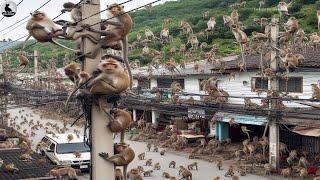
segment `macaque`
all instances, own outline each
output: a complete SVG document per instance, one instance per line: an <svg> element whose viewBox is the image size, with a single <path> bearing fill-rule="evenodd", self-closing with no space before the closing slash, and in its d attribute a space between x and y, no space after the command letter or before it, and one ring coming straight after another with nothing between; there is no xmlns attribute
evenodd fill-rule
<svg viewBox="0 0 320 180"><path fill-rule="evenodd" d="M140 67L140 61L137 59L135 60L130 63L130 67L133 69L141 68Z"/></svg>
<svg viewBox="0 0 320 180"><path fill-rule="evenodd" d="M259 12L261 9L265 4L265 0L259 0Z"/></svg>
<svg viewBox="0 0 320 180"><path fill-rule="evenodd" d="M240 72L246 72L246 63L245 59L241 58L240 59L238 63L238 67L239 65Z"/></svg>
<svg viewBox="0 0 320 180"><path fill-rule="evenodd" d="M25 54L21 51L18 53L17 59L19 60L19 67L21 67L21 69L16 72L18 73L14 73L16 74L12 76L15 76L17 74L18 74L24 70L27 66L29 63L29 61Z"/></svg>
<svg viewBox="0 0 320 180"><path fill-rule="evenodd" d="M160 39L164 42L168 43L170 40L169 29L167 28L163 28L165 29L161 30L160 35Z"/></svg>
<svg viewBox="0 0 320 180"><path fill-rule="evenodd" d="M185 53L187 49L185 44L181 44L179 50L180 53L184 54Z"/></svg>
<svg viewBox="0 0 320 180"><path fill-rule="evenodd" d="M147 166L152 166L152 159L148 159L145 164Z"/></svg>
<svg viewBox="0 0 320 180"><path fill-rule="evenodd" d="M231 180L239 180L239 177L235 175L232 175Z"/></svg>
<svg viewBox="0 0 320 180"><path fill-rule="evenodd" d="M312 98L310 99L318 99L319 101L320 97L320 89L318 85L319 84L311 84L312 88Z"/></svg>
<svg viewBox="0 0 320 180"><path fill-rule="evenodd" d="M76 170L74 168L70 167L63 166L61 167L57 167L50 170L49 173L51 175L58 179L61 179L63 175L64 176L68 176L68 178L73 179L77 179L77 177Z"/></svg>
<svg viewBox="0 0 320 180"><path fill-rule="evenodd" d="M255 109L259 107L259 105L255 103L253 103L249 97L245 97L244 100L246 109L247 108L251 108Z"/></svg>
<svg viewBox="0 0 320 180"><path fill-rule="evenodd" d="M216 165L219 170L223 170L221 169L223 165L223 160L217 160L217 161Z"/></svg>
<svg viewBox="0 0 320 180"><path fill-rule="evenodd" d="M175 169L176 163L175 161L171 161L169 164L169 168L171 168L171 165L173 169L174 167Z"/></svg>
<svg viewBox="0 0 320 180"><path fill-rule="evenodd" d="M155 36L153 32L149 29L145 29L145 35L148 41L149 40L154 40L155 38Z"/></svg>
<svg viewBox="0 0 320 180"><path fill-rule="evenodd" d="M103 158L105 160L109 162L114 163L115 166L124 166L123 170L124 174L124 177L126 177L127 170L127 166L132 162L135 157L135 154L133 149L128 146L130 145L124 144L122 142L121 146L119 143L118 149L119 148L115 155L109 157L109 155L108 154L103 152L98 154L100 155L99 156Z"/></svg>
<svg viewBox="0 0 320 180"><path fill-rule="evenodd" d="M78 74L79 74L81 69L81 65L78 63L71 63L66 66L64 68L65 75L69 78L72 82L77 83L77 81L79 78Z"/></svg>
<svg viewBox="0 0 320 180"><path fill-rule="evenodd" d="M302 168L300 171L300 175L299 173L300 178L304 179L304 178L308 177L308 170L306 168Z"/></svg>
<svg viewBox="0 0 320 180"><path fill-rule="evenodd" d="M82 19L82 13L80 4L75 4L71 2L67 2L63 4L64 9L61 11L63 12L67 11L70 12L70 16L73 21L73 22L77 23L81 21Z"/></svg>
<svg viewBox="0 0 320 180"><path fill-rule="evenodd" d="M161 150L160 153L161 157L162 156L165 154L165 150Z"/></svg>
<svg viewBox="0 0 320 180"><path fill-rule="evenodd" d="M183 179L192 180L192 173L184 167L183 166L179 166L179 176L181 174Z"/></svg>
<svg viewBox="0 0 320 180"><path fill-rule="evenodd" d="M215 27L216 23L216 18L213 16L212 16L207 23L207 27L206 31L213 31Z"/></svg>
<svg viewBox="0 0 320 180"><path fill-rule="evenodd" d="M166 178L170 178L171 176L169 173L165 172L163 172L162 175L162 177Z"/></svg>
<svg viewBox="0 0 320 180"><path fill-rule="evenodd" d="M171 72L173 73L173 72L177 71L179 74L180 72L177 67L175 62L173 61L168 61L168 63L167 61L165 65L166 69L167 69Z"/></svg>
<svg viewBox="0 0 320 180"><path fill-rule="evenodd" d="M313 32L309 38L310 39L310 43L314 51L318 50L318 45L320 42L320 36L318 36L318 35L315 31L314 34Z"/></svg>
<svg viewBox="0 0 320 180"><path fill-rule="evenodd" d="M143 174L144 177L151 177L151 176L153 172L153 170L147 170L149 171L144 171Z"/></svg>
<svg viewBox="0 0 320 180"><path fill-rule="evenodd" d="M237 25L239 21L239 15L237 10L233 10L230 16L232 19L235 25L236 24Z"/></svg>
<svg viewBox="0 0 320 180"><path fill-rule="evenodd" d="M208 19L209 17L209 11L205 11L204 13L203 11L203 19Z"/></svg>
<svg viewBox="0 0 320 180"><path fill-rule="evenodd" d="M264 165L265 175L271 175L272 172L274 168L273 167L271 164L268 163Z"/></svg>
<svg viewBox="0 0 320 180"><path fill-rule="evenodd" d="M231 17L226 15L223 15L223 19L224 25L225 27L229 27L231 30L232 28L235 24L235 23Z"/></svg>
<svg viewBox="0 0 320 180"><path fill-rule="evenodd" d="M184 34L193 34L193 30L190 24L186 21L182 20L180 23L180 27L183 31Z"/></svg>
<svg viewBox="0 0 320 180"><path fill-rule="evenodd" d="M224 176L226 177L230 176L230 177L234 176L235 172L234 174L234 169L232 165L230 165L228 170L227 171Z"/></svg>
<svg viewBox="0 0 320 180"><path fill-rule="evenodd" d="M13 173L19 171L19 169L15 167L16 166L12 163L8 163L10 164L5 165L4 169L8 172Z"/></svg>
<svg viewBox="0 0 320 180"><path fill-rule="evenodd" d="M286 23L284 25L286 31L291 33L293 34L297 31L299 27L298 20L294 17L290 17Z"/></svg>
<svg viewBox="0 0 320 180"><path fill-rule="evenodd" d="M300 157L299 161L298 166L305 168L309 168L308 167L310 164L306 158L302 156L303 157Z"/></svg>
<svg viewBox="0 0 320 180"><path fill-rule="evenodd" d="M200 50L202 51L206 48L208 48L208 44L206 42L202 42L200 45Z"/></svg>
<svg viewBox="0 0 320 180"><path fill-rule="evenodd" d="M154 163L154 170L160 170L161 168L160 163L156 163L155 165Z"/></svg>
<svg viewBox="0 0 320 180"><path fill-rule="evenodd" d="M158 147L156 145L153 150L153 152L158 152Z"/></svg>
<svg viewBox="0 0 320 180"><path fill-rule="evenodd" d="M277 7L278 7L278 10L280 14L280 18L282 16L289 16L288 9L288 4L286 2L282 1L280 1ZM290 2L289 6L291 4Z"/></svg>
<svg viewBox="0 0 320 180"><path fill-rule="evenodd" d="M149 151L150 151L152 146L149 142L147 145L148 152Z"/></svg>
<svg viewBox="0 0 320 180"><path fill-rule="evenodd" d="M76 50L74 50L60 44L54 40L52 39L59 36L63 36L63 30L49 18L48 18L44 12L38 11L34 11L31 15L31 19L27 21L26 29L28 30L29 34L25 41L22 49L24 49L27 41L31 36L35 38L37 41L41 43L48 42L52 43L66 49L76 52L79 52Z"/></svg>
<svg viewBox="0 0 320 180"><path fill-rule="evenodd" d="M111 110L113 115L113 116L111 119L111 120L107 126L109 127L110 131L114 133L121 132L121 136L120 141L122 143L124 143L125 130L129 127L132 121L132 119L131 115L128 111L119 109L115 109L117 110Z"/></svg>
<svg viewBox="0 0 320 180"><path fill-rule="evenodd" d="M198 37L193 35L189 37L187 44L191 44L191 46L192 46L190 50L196 51L197 49L198 51L199 42L197 38Z"/></svg>
<svg viewBox="0 0 320 180"><path fill-rule="evenodd" d="M303 50L303 47L305 47L305 49L304 49L306 53L306 42L308 41L308 38L307 38L305 33L303 29L299 29L296 34L296 36L295 45L301 50Z"/></svg>
<svg viewBox="0 0 320 180"><path fill-rule="evenodd" d="M117 169L119 168L115 169L115 180L123 180L124 179L123 174L121 170L122 169Z"/></svg>
<svg viewBox="0 0 320 180"><path fill-rule="evenodd" d="M280 53L280 56L279 56L287 72L287 75L291 70L291 72L295 70L301 63L303 60L304 62L304 56L300 54L294 54L289 52L287 53Z"/></svg>
<svg viewBox="0 0 320 180"><path fill-rule="evenodd" d="M85 25L85 29L86 28L90 31L94 32L99 33L104 36L101 40L97 41L95 47L88 53L84 56L94 59L99 51L100 51L100 48L104 48L116 46L118 45L118 41L122 41L122 56L123 60L126 65L130 80L130 90L132 87L132 76L128 59L128 35L132 28L133 24L133 22L129 14L124 11L123 7L115 3L109 6L106 7L108 7L108 11L112 18L116 19L116 21L105 21L104 23L108 25L108 28L105 30L96 30L89 27Z"/></svg>
<svg viewBox="0 0 320 180"><path fill-rule="evenodd" d="M269 36L263 33L259 33L255 31L253 32L252 33L252 40L255 41L263 42L267 40L269 40Z"/></svg>
<svg viewBox="0 0 320 180"><path fill-rule="evenodd" d="M241 126L241 128L242 132L246 134L247 135L249 140L250 140L250 135L249 134L250 130L245 126Z"/></svg>
<svg viewBox="0 0 320 180"><path fill-rule="evenodd" d="M145 153L142 153L138 155L139 160L144 160L145 156Z"/></svg>
<svg viewBox="0 0 320 180"><path fill-rule="evenodd" d="M167 18L169 19L164 19L163 24L162 28L163 26L163 28L168 26L169 24L173 22L172 18Z"/></svg>
<svg viewBox="0 0 320 180"><path fill-rule="evenodd" d="M150 50L148 46L146 46L148 45L144 46L142 50L144 56L145 55L149 55L150 54Z"/></svg>
<svg viewBox="0 0 320 180"><path fill-rule="evenodd" d="M171 48L170 51L171 54L175 54L177 51L177 50L176 46L175 46Z"/></svg>
<svg viewBox="0 0 320 180"><path fill-rule="evenodd" d="M232 29L232 33L234 34L235 38L240 45L240 49L242 54L242 58L244 58L244 45L248 43L248 39L246 33L242 31L239 27L233 26Z"/></svg>
<svg viewBox="0 0 320 180"><path fill-rule="evenodd" d="M193 163L187 166L188 170L194 170L194 166L196 171L197 169L198 171L198 163L196 162Z"/></svg>

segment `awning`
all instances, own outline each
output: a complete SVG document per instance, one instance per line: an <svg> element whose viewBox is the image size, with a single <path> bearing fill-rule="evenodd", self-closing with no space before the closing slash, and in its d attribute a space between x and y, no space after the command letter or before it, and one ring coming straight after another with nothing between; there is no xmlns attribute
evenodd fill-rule
<svg viewBox="0 0 320 180"><path fill-rule="evenodd" d="M320 130L319 128L305 127L297 126L291 131L301 135L307 136L320 137Z"/></svg>
<svg viewBox="0 0 320 180"><path fill-rule="evenodd" d="M229 123L230 119L232 119L233 118L235 122L242 124L258 125L262 125L266 124L268 120L267 117L263 116L259 116L247 115L231 113L219 112L217 112L214 116L216 121L220 121Z"/></svg>

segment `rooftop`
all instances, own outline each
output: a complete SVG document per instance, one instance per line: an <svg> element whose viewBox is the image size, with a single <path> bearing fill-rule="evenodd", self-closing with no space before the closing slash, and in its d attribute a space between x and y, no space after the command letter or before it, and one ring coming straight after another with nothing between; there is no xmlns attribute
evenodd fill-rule
<svg viewBox="0 0 320 180"><path fill-rule="evenodd" d="M52 134L48 134L45 136L47 136L53 140L54 141L58 143L79 143L83 142L83 136L79 136L79 139L76 134L56 134L53 138ZM73 137L74 138L70 141L68 141L68 135L72 135Z"/></svg>

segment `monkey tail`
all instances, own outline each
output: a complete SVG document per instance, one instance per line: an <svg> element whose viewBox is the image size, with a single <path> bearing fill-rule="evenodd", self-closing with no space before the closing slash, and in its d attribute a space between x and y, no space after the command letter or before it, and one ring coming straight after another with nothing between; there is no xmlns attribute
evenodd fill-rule
<svg viewBox="0 0 320 180"><path fill-rule="evenodd" d="M66 102L65 105L65 111L68 111L68 105L70 101L70 100L73 95L80 87L76 87L71 93L68 97Z"/></svg>
<svg viewBox="0 0 320 180"><path fill-rule="evenodd" d="M52 43L59 46L63 48L77 53L78 52L80 51L73 49L72 49L63 45L52 39L51 42Z"/></svg>
<svg viewBox="0 0 320 180"><path fill-rule="evenodd" d="M26 44L28 40L31 36L30 33L24 42L22 49L22 52L25 48Z"/></svg>
<svg viewBox="0 0 320 180"><path fill-rule="evenodd" d="M123 46L122 51L123 59L126 65L128 72L130 80L130 89L132 89L133 79L130 66L128 59L128 37L126 36L122 41L122 48Z"/></svg>

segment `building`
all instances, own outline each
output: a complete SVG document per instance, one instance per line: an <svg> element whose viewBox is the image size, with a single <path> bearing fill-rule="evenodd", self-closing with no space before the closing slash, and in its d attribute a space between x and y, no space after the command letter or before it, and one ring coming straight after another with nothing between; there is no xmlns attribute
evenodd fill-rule
<svg viewBox="0 0 320 180"><path fill-rule="evenodd" d="M221 64L213 65L205 60L198 62L199 68L198 72L194 70L194 63L187 64L185 69L178 68L179 72L171 72L162 67L153 70L152 76L148 77L147 67L143 67L139 69L133 70L134 80L134 85L138 90L140 97L125 100L127 108L132 108L134 120L144 119L151 122L161 130L165 124L178 121L182 124L191 124L197 122L200 132L206 135L212 135L221 140L230 138L234 141L241 141L247 138L246 134L242 133L239 125L246 125L251 131L250 135L261 137L265 130L265 127L270 117L269 110L265 109L250 109L244 107L244 97L248 97L256 104L261 105L261 100L267 96L267 91L270 86L270 81L266 78L261 78L259 74L260 70L260 56L250 56L246 57L247 65L247 72L240 72L238 65L238 56L222 58L225 63L225 70L220 74ZM276 114L281 117L280 126L280 141L285 143L291 148L301 148L306 142L313 146L303 146L309 150L315 152L320 152L319 146L320 142L320 120L319 101L310 101L312 94L312 88L311 84L315 84L319 85L320 81L319 61L320 57L320 53L308 49L306 54L303 54L305 59L299 67L293 72L289 73L288 80L285 76L279 80L280 91L287 95L282 102L285 106L285 110ZM205 93L201 86L201 81L215 76L219 79L217 86L230 94L228 103L224 104L219 104L204 102L202 100ZM180 98L186 100L181 103L177 104L170 103L171 92L169 91L170 85L174 81L179 82L183 88L183 92L179 94ZM155 94L160 91L162 92L161 101L155 99ZM232 117L239 126L230 126L229 122ZM210 123L212 120L216 121L215 126ZM289 136L298 137L293 141ZM192 97L194 101L187 101ZM234 74L235 78L229 78ZM181 125L186 128L186 125Z"/></svg>

